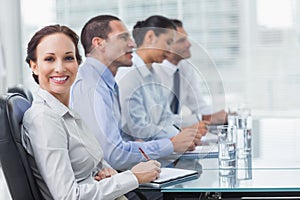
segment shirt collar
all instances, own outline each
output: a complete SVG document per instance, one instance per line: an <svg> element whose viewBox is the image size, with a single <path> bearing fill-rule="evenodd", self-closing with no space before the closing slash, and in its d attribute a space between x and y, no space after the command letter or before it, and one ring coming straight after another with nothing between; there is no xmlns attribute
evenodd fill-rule
<svg viewBox="0 0 300 200"><path fill-rule="evenodd" d="M94 69L102 78L108 87L114 90L114 87L116 83L113 75L109 68L104 64L98 60L94 58L90 57L87 57L85 62L89 65L91 65Z"/></svg>
<svg viewBox="0 0 300 200"><path fill-rule="evenodd" d="M148 76L151 76L152 74L148 67L147 67L145 63L139 55L135 53L133 53L132 56L133 56L132 60L134 64L134 65L140 73L144 78Z"/></svg>
<svg viewBox="0 0 300 200"><path fill-rule="evenodd" d="M169 68L168 69L167 71L169 71L167 72L173 75L176 71L178 69L179 69L178 65L175 65L166 59L162 62L162 66L165 67Z"/></svg>
<svg viewBox="0 0 300 200"><path fill-rule="evenodd" d="M62 117L68 113L74 118L76 119L80 119L79 115L77 113L70 109L62 103L56 98L47 91L41 88L39 88L37 92L37 96L42 99L44 103L45 103L54 111Z"/></svg>

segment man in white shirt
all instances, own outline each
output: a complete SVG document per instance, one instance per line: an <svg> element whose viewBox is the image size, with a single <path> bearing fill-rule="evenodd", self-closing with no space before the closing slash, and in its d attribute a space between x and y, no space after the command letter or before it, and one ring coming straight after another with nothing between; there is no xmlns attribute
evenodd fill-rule
<svg viewBox="0 0 300 200"><path fill-rule="evenodd" d="M209 121L213 124L222 124L227 121L226 116L226 112L223 110L213 113L212 107L208 105L201 94L200 85L199 74L197 77L197 72L192 65L187 59L191 57L191 53L190 50L191 44L187 38L188 36L180 20L174 19L173 22L176 26L177 30L176 38L171 47L171 49L167 57L163 62L159 64L157 63L153 65L154 70L160 78L163 85L165 89L166 95L171 106L171 109L176 116L177 120L184 126L188 126L198 122L198 121L205 120ZM179 100L179 104L174 110L172 107L172 103L175 93ZM184 115L182 111L182 107L187 107L192 113L188 115ZM177 71L179 74L179 79L174 82L175 74ZM179 95L175 88L176 82L179 86Z"/></svg>

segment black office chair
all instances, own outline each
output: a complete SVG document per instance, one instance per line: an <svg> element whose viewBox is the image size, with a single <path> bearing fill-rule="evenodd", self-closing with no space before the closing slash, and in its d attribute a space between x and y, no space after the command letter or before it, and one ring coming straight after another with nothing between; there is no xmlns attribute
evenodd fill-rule
<svg viewBox="0 0 300 200"><path fill-rule="evenodd" d="M9 93L7 94L0 95L0 159L2 166L3 171L11 196L15 200L38 200L43 199L33 176L27 157L27 153L23 147L21 141L21 128L23 116L25 112L31 105L24 97L17 93L11 94Z"/></svg>
<svg viewBox="0 0 300 200"><path fill-rule="evenodd" d="M8 88L8 93L18 93L25 97L31 104L33 100L33 96L30 90L24 87L23 85L19 84L13 87Z"/></svg>

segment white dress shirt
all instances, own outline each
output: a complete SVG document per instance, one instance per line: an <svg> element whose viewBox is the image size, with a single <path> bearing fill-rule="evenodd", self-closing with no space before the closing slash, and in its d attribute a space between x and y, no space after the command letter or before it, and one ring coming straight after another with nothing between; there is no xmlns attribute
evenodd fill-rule
<svg viewBox="0 0 300 200"><path fill-rule="evenodd" d="M138 187L138 181L131 171L127 171L99 181L94 180L94 175L98 170L109 166L103 159L102 149L94 136L88 129L80 118L75 112L64 105L57 99L45 90L39 89L36 97L32 105L25 114L23 119L22 144L30 155L30 160L36 180L42 194L45 199L68 199L72 200L79 199L84 199L88 200L97 199L114 199Z"/></svg>
<svg viewBox="0 0 300 200"><path fill-rule="evenodd" d="M185 126L189 126L198 122L202 117L202 115L207 115L212 114L212 108L206 102L203 98L200 88L199 76L190 63L186 60L182 60L177 66L173 64L167 60L164 60L163 63L157 63L153 64L153 68L155 73L160 79L165 92L165 96L168 100L170 105L174 95L173 88L173 76L176 70L179 69L180 79L180 86L179 109L179 113L176 117L176 123ZM187 115L181 111L183 107L186 107L190 110L191 114Z"/></svg>
<svg viewBox="0 0 300 200"><path fill-rule="evenodd" d="M130 68L126 68L126 72L117 72L117 76L116 79L118 82L120 94L120 101L122 113L122 125L123 131L128 135L123 137L128 140L141 139L146 141L163 138L170 138L176 135L179 131L173 126L174 122L173 115L164 96L159 79L145 64L143 60L134 52L132 60L134 65Z"/></svg>

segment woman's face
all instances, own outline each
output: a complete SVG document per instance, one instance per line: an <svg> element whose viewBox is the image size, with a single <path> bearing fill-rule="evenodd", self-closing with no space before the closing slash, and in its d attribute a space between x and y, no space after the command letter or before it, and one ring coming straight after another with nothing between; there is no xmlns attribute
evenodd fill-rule
<svg viewBox="0 0 300 200"><path fill-rule="evenodd" d="M149 54L151 57L152 62L161 63L166 57L166 55L169 51L172 44L174 40L175 34L175 30L167 29L166 28L166 32L162 33L158 36L155 36L153 43L151 46L151 53Z"/></svg>
<svg viewBox="0 0 300 200"><path fill-rule="evenodd" d="M31 61L30 64L33 72L38 76L39 80L39 84L41 88L46 90L61 101L68 101L69 96L70 88L76 77L77 72L78 68L78 63L76 59L76 49L74 44L69 37L62 33L54 33L43 38L38 45L36 51L37 62Z"/></svg>

